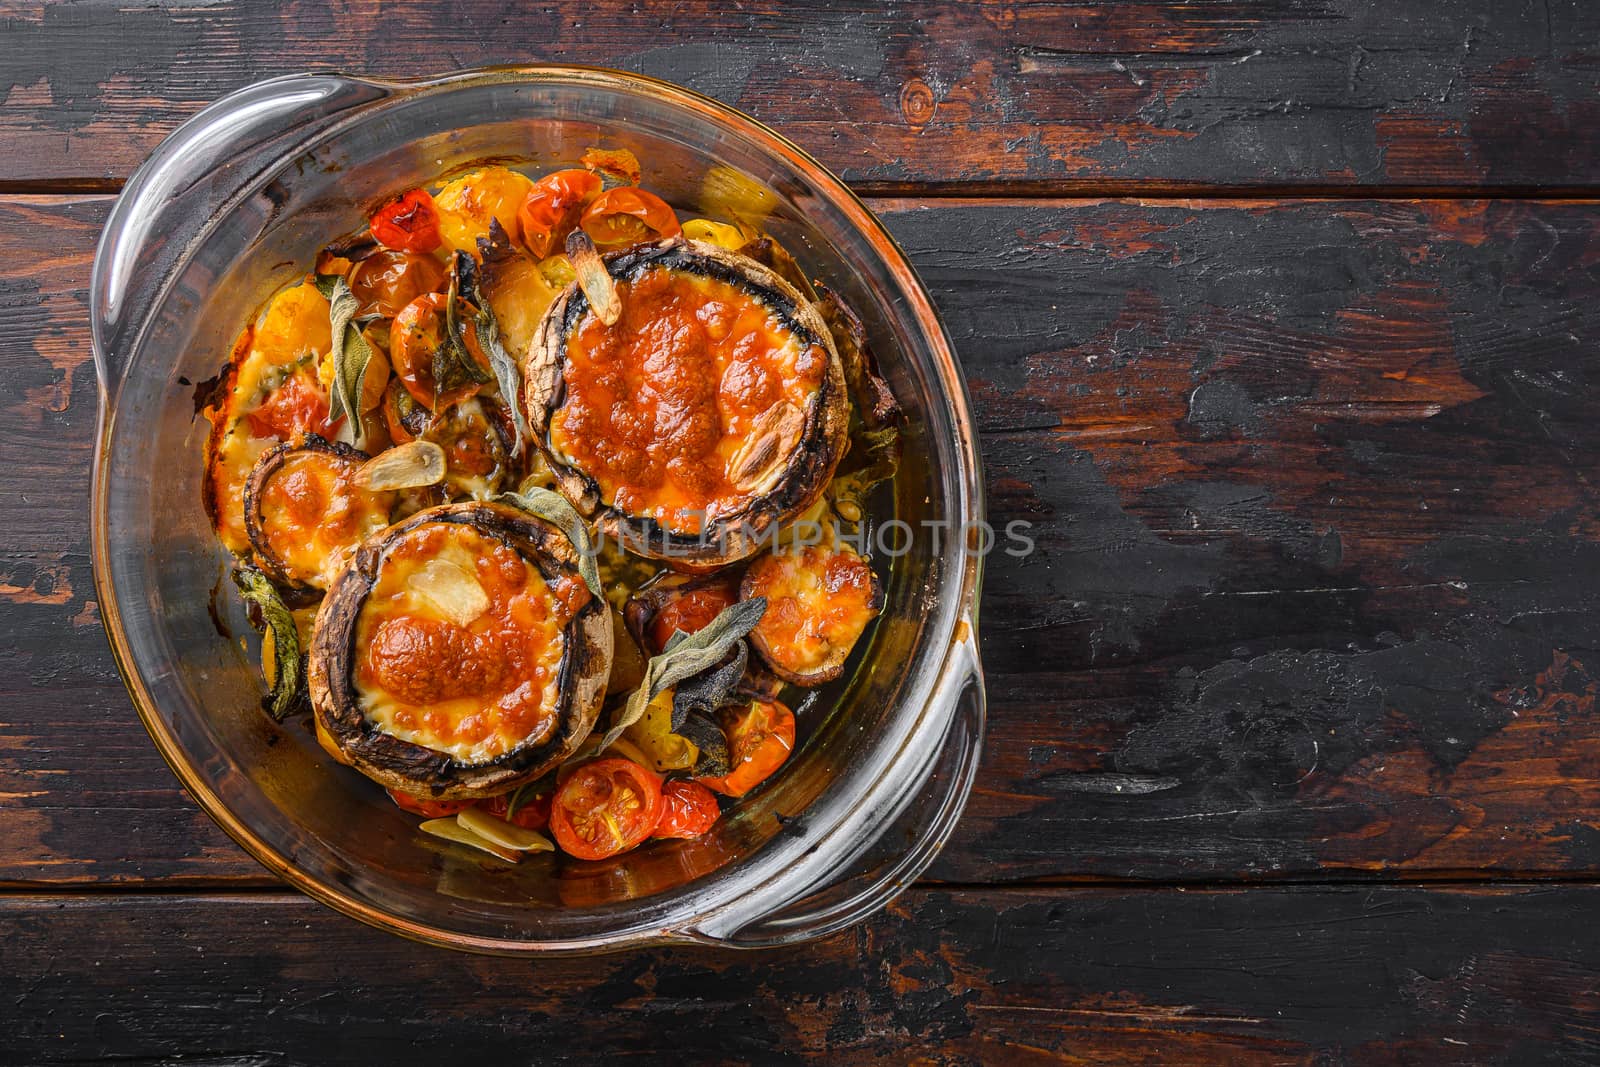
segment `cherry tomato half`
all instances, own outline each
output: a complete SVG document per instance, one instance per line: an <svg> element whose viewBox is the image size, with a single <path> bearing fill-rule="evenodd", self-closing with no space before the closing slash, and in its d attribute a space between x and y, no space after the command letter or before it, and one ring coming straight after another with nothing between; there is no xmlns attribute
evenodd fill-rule
<svg viewBox="0 0 1600 1067"><path fill-rule="evenodd" d="M676 630L692 635L711 623L721 611L732 605L738 598L738 587L730 583L711 582L673 597L665 602L650 623L648 635L653 654L659 654Z"/></svg>
<svg viewBox="0 0 1600 1067"><path fill-rule="evenodd" d="M403 810L429 819L448 817L473 806L477 802L472 800L439 800L420 798L392 789L385 789L395 804Z"/></svg>
<svg viewBox="0 0 1600 1067"><path fill-rule="evenodd" d="M613 247L674 236L681 232L681 227L671 207L654 194L631 186L620 186L602 193L585 209L581 222L583 230L601 247Z"/></svg>
<svg viewBox="0 0 1600 1067"><path fill-rule="evenodd" d="M446 285L446 273L442 264L432 256L385 250L375 253L354 265L349 276L350 288L359 301L358 315L376 314L391 319L420 295L443 291Z"/></svg>
<svg viewBox="0 0 1600 1067"><path fill-rule="evenodd" d="M587 204L600 194L603 182L599 176L584 170L571 169L553 172L540 179L526 197L520 209L518 217L524 243L536 258L542 259L561 247L567 236L578 223Z"/></svg>
<svg viewBox="0 0 1600 1067"><path fill-rule="evenodd" d="M509 797L504 796L492 798L484 802L483 809L490 814L523 828L542 832L549 827L553 793L544 793L531 798L517 808L516 812L508 818L507 814Z"/></svg>
<svg viewBox="0 0 1600 1067"><path fill-rule="evenodd" d="M660 819L652 835L661 838L697 838L710 829L720 816L720 808L714 794L701 784L676 778L662 787L663 807Z"/></svg>
<svg viewBox="0 0 1600 1067"><path fill-rule="evenodd" d="M591 146L583 155L581 161L586 168L625 184L638 185L642 176L642 170L637 158L631 151L624 149L616 149L610 150Z"/></svg>
<svg viewBox="0 0 1600 1067"><path fill-rule="evenodd" d="M417 403L399 378L391 378L386 387L381 410L386 429L395 444L403 444L412 441L425 429L431 414L428 409Z"/></svg>
<svg viewBox="0 0 1600 1067"><path fill-rule="evenodd" d="M244 417L255 437L272 437L286 441L304 430L330 436L344 418L329 422L329 398L310 373L295 373L280 385L255 409Z"/></svg>
<svg viewBox="0 0 1600 1067"><path fill-rule="evenodd" d="M424 189L414 189L382 205L370 218L369 225L373 238L387 248L402 252L427 253L437 250L442 242L439 226L439 216L430 194Z"/></svg>
<svg viewBox="0 0 1600 1067"><path fill-rule="evenodd" d="M794 714L779 702L754 701L746 706L726 711L722 714L722 724L728 741L732 770L723 777L698 779L702 784L713 791L735 797L742 796L767 778L782 765L794 747L796 732Z"/></svg>
<svg viewBox="0 0 1600 1067"><path fill-rule="evenodd" d="M447 295L439 293L427 293L410 302L396 315L391 330L391 362L395 372L413 398L429 410L438 411L475 395L481 387L478 383L469 382L443 393L439 393L433 370L435 352L445 343ZM476 328L470 316L463 316L466 330L466 346L470 356L487 370L489 365L476 340Z"/></svg>
<svg viewBox="0 0 1600 1067"><path fill-rule="evenodd" d="M662 808L662 791L659 776L628 759L612 757L579 766L558 789L551 808L550 828L558 845L571 856L587 860L603 859L629 850L648 838L659 822Z"/></svg>

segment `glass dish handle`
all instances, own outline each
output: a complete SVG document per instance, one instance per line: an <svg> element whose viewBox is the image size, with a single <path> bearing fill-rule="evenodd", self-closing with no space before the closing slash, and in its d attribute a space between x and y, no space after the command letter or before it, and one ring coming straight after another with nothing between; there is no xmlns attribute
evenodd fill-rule
<svg viewBox="0 0 1600 1067"><path fill-rule="evenodd" d="M930 706L953 708L946 734L911 803L840 877L754 919L741 911L718 914L703 920L689 935L695 940L735 948L767 948L817 939L839 931L884 907L932 863L955 827L964 808L981 756L986 714L986 702L975 627L966 624L966 637L956 643L951 654L965 659L962 669L947 672L944 683L930 696Z"/></svg>
<svg viewBox="0 0 1600 1067"><path fill-rule="evenodd" d="M287 76L248 86L212 104L178 127L132 175L114 206L100 240L91 281L91 321L96 368L106 397L114 398L136 333L179 262L225 207L295 143L316 136L349 110L390 94L386 87L335 74Z"/></svg>

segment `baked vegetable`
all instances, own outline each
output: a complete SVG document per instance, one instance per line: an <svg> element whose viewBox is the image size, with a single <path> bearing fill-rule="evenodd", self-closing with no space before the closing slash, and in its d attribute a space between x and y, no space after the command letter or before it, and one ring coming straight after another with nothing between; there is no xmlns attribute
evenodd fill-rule
<svg viewBox="0 0 1600 1067"><path fill-rule="evenodd" d="M395 494L366 488L362 474L369 456L345 444L330 442L317 434L307 433L269 449L257 462L244 489L244 521L254 558L262 571L283 589L301 593L324 589L352 551L368 536L388 525Z"/></svg>
<svg viewBox="0 0 1600 1067"><path fill-rule="evenodd" d="M317 616L310 655L310 691L320 739L331 754L391 789L437 800L494 796L540 777L570 755L587 737L601 708L612 653L612 630L606 603L591 593L580 576L576 551L554 525L504 505L469 502L430 508L379 533L360 547L347 567L335 578Z"/></svg>
<svg viewBox="0 0 1600 1067"><path fill-rule="evenodd" d="M741 584L742 598L765 597L769 608L749 636L752 644L778 677L800 686L816 686L840 677L850 653L866 628L883 608L882 586L868 562L842 541L832 546L812 545L765 554L750 565Z"/></svg>
<svg viewBox="0 0 1600 1067"><path fill-rule="evenodd" d="M829 331L813 306L776 273L737 253L677 237L605 255L604 262L621 298L621 315L610 327L594 314L581 286L569 285L554 301L539 328L523 376L528 420L561 489L585 515L635 554L697 565L726 564L754 554L775 526L800 513L820 496L844 452L849 406L843 371Z"/></svg>
<svg viewBox="0 0 1600 1067"><path fill-rule="evenodd" d="M722 776L697 778L700 783L713 791L734 797L743 796L769 777L786 761L795 744L796 728L794 715L786 706L775 701L754 701L742 706L723 710L720 716L730 752L731 768Z"/></svg>
<svg viewBox="0 0 1600 1067"><path fill-rule="evenodd" d="M739 599L739 584L736 576L720 571L699 575L663 571L637 588L629 597L623 608L623 618L630 632L641 648L651 655L660 654L675 632L695 633L710 623L722 611Z"/></svg>

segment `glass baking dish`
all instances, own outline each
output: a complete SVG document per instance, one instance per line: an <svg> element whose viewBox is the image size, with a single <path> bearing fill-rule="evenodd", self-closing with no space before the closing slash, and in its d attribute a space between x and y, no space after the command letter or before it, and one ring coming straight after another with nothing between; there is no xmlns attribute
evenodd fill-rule
<svg viewBox="0 0 1600 1067"><path fill-rule="evenodd" d="M970 788L982 741L984 702L975 623L981 561L952 530L973 529L984 519L979 464L962 376L932 303L891 236L844 185L793 144L740 113L682 88L636 75L573 66L482 69L422 82L385 82L339 75L297 75L254 84L210 106L175 132L133 176L112 211L93 266L91 312L101 403L91 508L97 591L111 644L139 715L184 786L234 839L287 883L365 922L422 941L488 953L584 952L666 941L761 947L825 935L881 907L930 863L955 824ZM375 200L479 160L530 162L542 169L573 164L589 145L631 148L644 164L650 186L683 211L697 212L715 168L733 168L770 193L770 229L812 273L840 290L864 320L884 373L907 411L905 464L877 510L904 523L886 543L910 546L887 563L887 608L854 672L799 707L801 745L785 770L697 841L657 841L608 862L581 863L545 854L511 867L426 837L370 781L330 763L304 724L275 725L262 714L255 641L226 582L228 563L200 506L201 448L207 423L194 415L193 386L218 371L236 334L270 293L294 277L330 237L356 229Z"/></svg>

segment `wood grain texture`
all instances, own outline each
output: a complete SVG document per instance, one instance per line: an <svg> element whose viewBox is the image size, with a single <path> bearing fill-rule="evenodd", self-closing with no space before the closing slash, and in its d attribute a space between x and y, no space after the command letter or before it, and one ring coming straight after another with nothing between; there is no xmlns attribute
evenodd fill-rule
<svg viewBox="0 0 1600 1067"><path fill-rule="evenodd" d="M1600 908L1600 890L1586 886L1482 891L1347 887L1218 891L911 892L863 925L819 944L755 955L679 947L576 960L507 961L447 953L366 929L309 901L291 896L0 898L8 995L0 999L0 1024L7 1036L0 1060L17 1063L168 1062L191 1058L226 1067L272 1063L409 1062L427 1052L448 1050L450 1062L592 1063L600 1059L696 1064L801 1062L808 1053L831 1064L1407 1064L1534 1064L1592 1062L1600 1053L1592 1023L1600 980L1600 937L1568 919Z"/></svg>
<svg viewBox="0 0 1600 1067"><path fill-rule="evenodd" d="M1600 212L1590 205L1534 202L881 202L877 204L934 291L966 368L980 420L993 521L1030 521L1037 550L1024 560L996 553L987 566L983 638L992 705L988 752L968 814L932 875L945 880L1326 878L1594 873L1600 865L1600 725L1593 708L1600 657L1594 389L1600 325ZM103 200L0 199L0 392L0 526L1 788L13 809L0 845L0 880L14 883L266 881L181 795L127 706L99 628L82 519L95 403L82 290Z"/></svg>
<svg viewBox="0 0 1600 1067"><path fill-rule="evenodd" d="M429 2L262 3L243 0L111 6L0 0L0 182L20 187L123 178L176 125L210 101L255 79L308 69L343 69L385 77L425 76L491 63L574 62L619 67L667 78L726 101L779 128L854 183L977 187L1019 182L1071 192L1212 185L1317 188L1592 187L1600 168L1600 18L1588 0L1292 0L1085 4L1063 0L997 0L968 4L850 0L812 5L693 2L668 5L565 0L539 5L486 0L443 8Z"/></svg>

